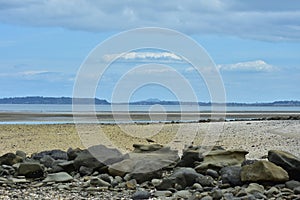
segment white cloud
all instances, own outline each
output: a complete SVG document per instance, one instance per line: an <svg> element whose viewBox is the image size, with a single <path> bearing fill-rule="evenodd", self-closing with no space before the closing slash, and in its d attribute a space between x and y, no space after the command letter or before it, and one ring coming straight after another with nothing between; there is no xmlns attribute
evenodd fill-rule
<svg viewBox="0 0 300 200"><path fill-rule="evenodd" d="M103 59L105 62L109 62L114 60L115 58L120 57L118 58L122 60L120 61L141 61L143 62L156 60L155 61L167 62L171 61L176 62L184 61L183 60L182 58L173 53L167 52L130 52L123 55L115 54L108 54L103 57Z"/></svg>
<svg viewBox="0 0 300 200"><path fill-rule="evenodd" d="M233 64L228 64L218 65L218 68L223 71L245 71L262 72L269 72L273 71L277 69L275 66L268 64L265 61L261 60L254 60L256 61L241 62Z"/></svg>
<svg viewBox="0 0 300 200"><path fill-rule="evenodd" d="M47 73L51 73L49 71L41 70L33 71L35 70L31 71L27 71L21 72L18 74L25 76L32 76L39 75Z"/></svg>
<svg viewBox="0 0 300 200"><path fill-rule="evenodd" d="M89 31L117 31L146 26L154 26L172 28L186 33L199 34L221 34L265 40L300 40L299 28L300 22L300 2L292 0L280 1L268 1L254 0L250 1L230 0L221 0L201 1L187 0L183 1L177 0L167 0L156 2L145 0L128 0L120 1L116 0L106 1L82 0L30 0L25 2L20 0L0 0L0 22L17 24L29 26L41 26L46 27L50 26Z"/></svg>

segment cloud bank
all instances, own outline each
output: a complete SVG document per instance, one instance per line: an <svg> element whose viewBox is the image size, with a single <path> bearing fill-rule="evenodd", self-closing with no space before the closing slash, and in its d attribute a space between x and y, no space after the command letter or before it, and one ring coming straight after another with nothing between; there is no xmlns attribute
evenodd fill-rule
<svg viewBox="0 0 300 200"><path fill-rule="evenodd" d="M120 1L116 0L108 1L80 0L27 0L26 2L21 0L0 0L0 22L4 23L13 24L42 27L62 27L64 28L96 32L105 31L119 31L137 27L152 26L165 27L170 28L190 34L211 34L224 35L262 40L285 41L300 41L300 1L288 0L284 1L278 0L267 0L263 1L257 0L248 1L232 0L213 0L209 1L201 0L197 1L191 0L182 1L178 0L168 0L157 2L146 0L128 0Z"/></svg>
<svg viewBox="0 0 300 200"><path fill-rule="evenodd" d="M271 72L277 70L277 68L276 67L266 63L265 61L261 60L254 60L256 61L241 62L233 64L225 64L216 66L221 70L224 71L239 71L256 72Z"/></svg>

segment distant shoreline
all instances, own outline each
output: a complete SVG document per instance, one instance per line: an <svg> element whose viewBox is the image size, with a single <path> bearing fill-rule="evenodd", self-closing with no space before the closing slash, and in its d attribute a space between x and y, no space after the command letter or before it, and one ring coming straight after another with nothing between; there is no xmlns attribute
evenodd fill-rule
<svg viewBox="0 0 300 200"><path fill-rule="evenodd" d="M261 102L251 103L229 102L224 103L200 102L191 102L171 101L155 99L142 100L142 101L118 103L110 102L104 99L92 98L83 98L61 97L53 97L31 96L26 97L18 97L0 98L0 104L59 104L63 105L76 104L86 104L93 105L91 104L100 105L188 105L211 106L241 106L289 106L287 107L296 106L300 106L300 101L296 100L289 100L279 101L267 102L263 103Z"/></svg>

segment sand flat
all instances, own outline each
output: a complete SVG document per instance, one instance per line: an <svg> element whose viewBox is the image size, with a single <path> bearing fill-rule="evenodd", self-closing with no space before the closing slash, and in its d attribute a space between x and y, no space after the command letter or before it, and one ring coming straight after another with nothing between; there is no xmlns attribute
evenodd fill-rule
<svg viewBox="0 0 300 200"><path fill-rule="evenodd" d="M281 121L277 120L275 121L248 121L230 122L192 123L166 124L162 123L150 124L101 125L97 124L84 124L78 127L73 124L47 124L25 125L20 124L8 125L0 125L0 154L22 150L29 154L45 150L58 149L66 150L70 147L75 148L79 147L84 148L90 145L101 143L107 145L108 143L124 152L132 150L133 143L148 143L147 138L150 138L158 143L167 145L178 148L191 144L198 145L206 145L215 144L223 146L227 149L234 149L241 148L250 152L248 158L257 158L267 154L267 151L271 149L279 149L288 151L300 157L300 120L287 120ZM99 135L100 131L102 135Z"/></svg>

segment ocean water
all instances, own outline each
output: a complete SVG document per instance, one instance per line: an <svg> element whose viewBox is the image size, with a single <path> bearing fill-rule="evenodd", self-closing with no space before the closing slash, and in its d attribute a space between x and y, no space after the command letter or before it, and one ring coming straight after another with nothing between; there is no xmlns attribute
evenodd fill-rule
<svg viewBox="0 0 300 200"><path fill-rule="evenodd" d="M95 111L98 112L124 111L137 112L149 112L153 111L156 112L182 112L180 111L189 112L199 112L197 111L206 112L211 112L211 106L207 106L185 105L182 106L178 105L131 105L127 106L123 105L113 105L115 106L107 105L95 105ZM41 113L72 113L72 105L54 104L0 104L0 112L20 112ZM242 111L249 112L300 112L300 106L227 106L225 111L232 112L244 112Z"/></svg>

